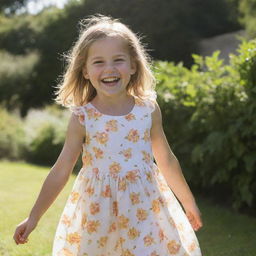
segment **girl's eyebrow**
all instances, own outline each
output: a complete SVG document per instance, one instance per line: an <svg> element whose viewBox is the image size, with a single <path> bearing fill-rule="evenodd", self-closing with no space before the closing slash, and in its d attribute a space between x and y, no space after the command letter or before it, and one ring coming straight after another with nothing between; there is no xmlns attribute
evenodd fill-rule
<svg viewBox="0 0 256 256"><path fill-rule="evenodd" d="M126 55L124 54L118 54L113 56L114 58L117 57L126 57ZM90 60L92 61L96 59L100 59L103 57L99 56L95 56L97 57L94 57Z"/></svg>

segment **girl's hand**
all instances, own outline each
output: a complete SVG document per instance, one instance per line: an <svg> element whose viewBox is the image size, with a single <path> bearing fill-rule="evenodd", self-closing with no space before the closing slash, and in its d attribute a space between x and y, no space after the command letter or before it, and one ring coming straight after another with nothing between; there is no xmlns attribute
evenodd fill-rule
<svg viewBox="0 0 256 256"><path fill-rule="evenodd" d="M23 244L28 242L28 237L30 233L34 230L37 225L37 222L34 221L28 218L26 219L18 225L15 231L13 238L18 246L18 244Z"/></svg>
<svg viewBox="0 0 256 256"><path fill-rule="evenodd" d="M187 203L183 204L184 209L187 217L192 227L195 231L198 231L203 225L201 218L201 213L196 204L197 203Z"/></svg>

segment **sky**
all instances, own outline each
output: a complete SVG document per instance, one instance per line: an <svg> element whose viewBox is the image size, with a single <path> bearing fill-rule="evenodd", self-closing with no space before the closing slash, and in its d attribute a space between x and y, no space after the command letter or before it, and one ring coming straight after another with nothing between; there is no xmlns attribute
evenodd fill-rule
<svg viewBox="0 0 256 256"><path fill-rule="evenodd" d="M29 13L34 14L35 14L39 12L45 7L49 6L50 5L55 5L60 8L62 8L68 0L32 0L28 2L27 9Z"/></svg>

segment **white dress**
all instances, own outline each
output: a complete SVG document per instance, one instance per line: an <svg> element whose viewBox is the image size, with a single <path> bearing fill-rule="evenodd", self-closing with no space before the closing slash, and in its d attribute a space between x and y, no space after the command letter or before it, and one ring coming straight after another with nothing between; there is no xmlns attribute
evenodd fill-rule
<svg viewBox="0 0 256 256"><path fill-rule="evenodd" d="M155 105L149 100L142 100L135 97L135 105L128 115L116 116L102 114L90 102L83 106L71 108L73 112L79 116L79 121L86 129L86 136L82 157L83 165L76 179L72 190L62 214L57 228L53 245L53 256L167 256L171 255L180 256L201 256L199 244L191 225L177 200L154 161L151 145L150 130L152 124L151 115Z"/></svg>

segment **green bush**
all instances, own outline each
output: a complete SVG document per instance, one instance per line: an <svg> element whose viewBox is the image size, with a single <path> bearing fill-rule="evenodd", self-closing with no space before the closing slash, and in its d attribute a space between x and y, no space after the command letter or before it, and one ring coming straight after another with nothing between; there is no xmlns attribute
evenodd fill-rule
<svg viewBox="0 0 256 256"><path fill-rule="evenodd" d="M255 73L256 63L256 40L248 42L242 42L237 55L230 55L230 65L224 65L222 60L218 58L218 51L210 57L203 58L197 55L193 55L195 63L190 70L184 67L181 63L177 65L165 62L157 62L155 69L158 81L158 88L159 102L163 108L164 127L169 141L181 162L187 176L191 183L199 187L216 192L220 198L230 199L236 209L245 205L251 207L255 206L256 198L256 115L256 77Z"/></svg>
<svg viewBox="0 0 256 256"><path fill-rule="evenodd" d="M5 109L1 108L0 109L0 142L0 158L4 158L14 160L21 159L24 148L23 146L24 144L24 132L22 124L22 122L18 116L14 114L10 115Z"/></svg>
<svg viewBox="0 0 256 256"><path fill-rule="evenodd" d="M16 108L22 108L24 104L24 101L30 101L32 97L31 98L27 97L27 94L36 91L30 87L35 87L35 84L31 83L31 79L35 76L33 69L36 64L40 58L38 52L34 51L29 53L25 55L13 55L5 51L0 51L0 57L1 61L0 70L0 101L3 106L9 110L12 110Z"/></svg>
<svg viewBox="0 0 256 256"><path fill-rule="evenodd" d="M52 166L56 161L63 147L65 139L69 116L71 115L70 111L61 109L58 105L50 105L41 110L30 110L27 116L23 119L14 113L8 112L4 109L0 109L0 131L1 129L0 138L0 158L15 160L25 160L32 163L48 166ZM81 167L81 159L79 159L74 168L74 172L77 173Z"/></svg>
<svg viewBox="0 0 256 256"><path fill-rule="evenodd" d="M49 106L42 110L30 110L24 121L24 127L26 134L26 159L31 162L44 165L52 165L56 161L64 143L66 127L68 122L67 118L68 114L66 111L60 110L55 106Z"/></svg>
<svg viewBox="0 0 256 256"><path fill-rule="evenodd" d="M255 38L256 34L256 20L255 15L256 7L255 0L240 0L239 3L240 19L240 23L244 25L246 30L246 35L247 33L248 38Z"/></svg>

